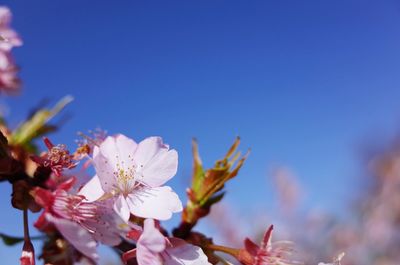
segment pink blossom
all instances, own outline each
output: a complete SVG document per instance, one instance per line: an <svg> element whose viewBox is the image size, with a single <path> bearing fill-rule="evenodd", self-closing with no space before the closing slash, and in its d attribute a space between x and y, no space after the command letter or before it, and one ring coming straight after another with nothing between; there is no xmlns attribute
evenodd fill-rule
<svg viewBox="0 0 400 265"><path fill-rule="evenodd" d="M10 52L7 52L0 49L0 89L4 88L8 93L16 92L20 86L20 81L17 76L18 69L15 65L14 59L12 57ZM0 44L4 42L5 41L0 41Z"/></svg>
<svg viewBox="0 0 400 265"><path fill-rule="evenodd" d="M100 145L94 147L93 156L93 160L97 175L90 182L91 186L86 187L92 200L108 198L114 198L114 203L113 208L120 215L123 220L127 222L132 214L139 217L163 220L169 219L173 213L178 212L182 210L182 204L177 195L170 187L162 185L176 174L178 161L178 156L176 150L169 150L169 146L163 143L161 137L149 137L142 141L138 144L132 140L120 134L113 137L107 137Z"/></svg>
<svg viewBox="0 0 400 265"><path fill-rule="evenodd" d="M161 233L155 226L154 220L150 219L146 219L144 222L144 228L137 242L137 248L128 252L123 255L123 259L126 261L132 258L136 257L137 261L139 265L212 265L208 261L207 257L204 253L201 248L187 243L184 240L176 238L168 238L161 234ZM138 231L134 231L134 238Z"/></svg>
<svg viewBox="0 0 400 265"><path fill-rule="evenodd" d="M8 52L9 51L14 47L22 45L22 41L18 35L14 30L10 28L10 24L12 16L11 12L7 7L1 6L0 7L0 35L4 41L0 41L0 50Z"/></svg>
<svg viewBox="0 0 400 265"><path fill-rule="evenodd" d="M15 64L13 59L11 55L11 50L13 47L23 45L21 40L15 31L10 28L11 14L10 10L6 7L0 6L0 91L7 93L13 93L17 92L20 86L20 81L17 76L18 68Z"/></svg>
<svg viewBox="0 0 400 265"><path fill-rule="evenodd" d="M43 231L48 231L50 224L54 225L57 229L76 249L89 258L93 260L97 260L98 256L96 248L98 242L110 245L116 245L121 242L120 231L117 229L119 224L117 215L115 215L111 208L107 205L107 201L100 203L96 202L94 203L86 202L83 194L74 195L67 193L74 183L74 178L60 185L57 190L53 192L40 188L35 188L34 192L34 196L37 203L44 207L44 211L35 224L37 228Z"/></svg>
<svg viewBox="0 0 400 265"><path fill-rule="evenodd" d="M243 264L250 265L273 265L271 264L288 265L301 264L300 262L292 260L289 256L292 254L292 246L291 242L283 241L272 243L271 242L272 233L273 229L272 224L267 230L264 235L260 245L255 244L254 242L247 238L244 243L245 245L245 250L240 252L239 259Z"/></svg>
<svg viewBox="0 0 400 265"><path fill-rule="evenodd" d="M77 164L73 159L73 157L66 148L64 144L54 145L48 138L44 138L44 142L47 148L48 148L48 152L44 153L41 157L35 156L31 157L33 161L43 166L51 169L56 176L60 177L63 170L68 169L74 168Z"/></svg>
<svg viewBox="0 0 400 265"><path fill-rule="evenodd" d="M34 249L32 244L30 240L25 240L24 242L22 254L20 260L20 264L23 265L35 265L35 258Z"/></svg>
<svg viewBox="0 0 400 265"><path fill-rule="evenodd" d="M322 263L322 262L317 265L341 265L341 261L345 254L343 253L340 254L336 257L332 263Z"/></svg>
<svg viewBox="0 0 400 265"><path fill-rule="evenodd" d="M14 66L10 66L9 68L3 69L0 68L0 91L4 91L5 93L12 94L18 92L21 83L19 78L17 76L18 69Z"/></svg>

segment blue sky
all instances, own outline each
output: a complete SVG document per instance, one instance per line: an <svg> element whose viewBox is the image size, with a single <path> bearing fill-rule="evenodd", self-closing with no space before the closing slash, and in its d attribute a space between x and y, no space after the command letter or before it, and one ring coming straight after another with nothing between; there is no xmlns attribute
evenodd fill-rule
<svg viewBox="0 0 400 265"><path fill-rule="evenodd" d="M14 50L17 63L22 67L21 76L24 82L23 92L20 97L1 99L10 108L9 119L15 126L38 101L46 97L54 102L68 93L76 98L65 113L73 115L60 132L52 136L53 142L63 142L73 146L77 131L85 131L99 126L113 133L123 133L139 140L151 135L159 135L181 154L178 176L171 183L182 195L191 171L190 141L193 136L199 140L201 153L205 164L209 165L223 154L236 136L241 135L243 151L251 147L252 152L240 175L228 185L227 201L244 212L248 209L260 209L270 214L273 189L269 180L271 169L276 165L287 166L298 175L300 184L308 190L303 207L318 207L329 211L340 212L359 187L361 168L360 159L364 145L377 144L393 136L399 127L400 109L400 3L393 1L167 1L3 1L14 13L13 26L24 38L24 46ZM20 223L19 213L9 209L5 202L0 207L6 218L0 227L1 232L19 233ZM9 200L9 188L3 183L0 187L2 202ZM0 247L0 254L8 250Z"/></svg>

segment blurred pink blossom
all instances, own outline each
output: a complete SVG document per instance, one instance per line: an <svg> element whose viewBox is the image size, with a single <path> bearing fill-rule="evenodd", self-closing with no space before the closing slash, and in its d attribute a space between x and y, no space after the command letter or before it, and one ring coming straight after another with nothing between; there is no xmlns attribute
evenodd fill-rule
<svg viewBox="0 0 400 265"><path fill-rule="evenodd" d="M0 91L10 94L17 92L20 86L20 81L18 77L17 78L18 67L15 65L14 60L11 55L11 48L22 45L22 42L18 35L14 30L10 28L11 16L10 10L6 7L0 5Z"/></svg>
<svg viewBox="0 0 400 265"><path fill-rule="evenodd" d="M22 45L22 41L18 35L14 30L10 28L10 25L12 17L11 11L7 7L1 6L0 7L0 35L4 40L0 42L0 51L2 51L9 52L13 47L20 46Z"/></svg>
<svg viewBox="0 0 400 265"><path fill-rule="evenodd" d="M302 264L297 261L290 258L291 254L292 256L293 248L292 243L288 241L280 241L272 243L271 240L273 229L272 224L266 231L260 244L258 245L249 239L247 237L244 241L245 249L241 251L239 255L239 259L243 264L248 265L269 265L274 264L287 265Z"/></svg>

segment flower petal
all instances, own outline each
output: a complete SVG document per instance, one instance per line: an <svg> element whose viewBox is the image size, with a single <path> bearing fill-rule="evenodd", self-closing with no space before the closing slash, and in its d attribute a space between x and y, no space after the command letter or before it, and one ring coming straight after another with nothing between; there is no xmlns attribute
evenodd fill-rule
<svg viewBox="0 0 400 265"><path fill-rule="evenodd" d="M115 212L112 207L112 201L110 198L109 200L96 202L95 203L97 207L97 214L95 218L90 218L84 221L84 226L93 232L92 237L97 241L107 245L113 246L117 245L121 243L121 234L127 234L122 232L123 228L121 228L121 224L129 225L124 223L119 216Z"/></svg>
<svg viewBox="0 0 400 265"><path fill-rule="evenodd" d="M115 136L115 141L119 156L120 161L123 165L121 166L129 167L133 167L134 165L133 156L137 148L138 144L133 140L129 138L122 134L117 134L119 135ZM125 170L127 169L126 167Z"/></svg>
<svg viewBox="0 0 400 265"><path fill-rule="evenodd" d="M100 144L99 149L100 153L105 157L114 169L116 169L119 167L124 167L125 170L128 167L134 167L133 156L137 148L137 144L131 139L121 134L119 134L115 136L109 136Z"/></svg>
<svg viewBox="0 0 400 265"><path fill-rule="evenodd" d="M46 214L46 219L50 222L54 224L59 231L68 241L70 243L80 252L84 255L91 259L95 261L98 259L98 256L96 248L97 244L95 240L94 240L89 232L82 227L76 223L68 220L55 217L50 214Z"/></svg>
<svg viewBox="0 0 400 265"><path fill-rule="evenodd" d="M116 177L114 175L115 169L111 162L105 157L102 154L97 146L95 146L93 154L93 164L94 166L102 188L107 193L111 191L116 187L117 183Z"/></svg>
<svg viewBox="0 0 400 265"><path fill-rule="evenodd" d="M146 219L144 222L144 226L143 231L138 241L138 244L140 244L144 246L150 250L154 252L160 253L161 252L166 248L166 241L164 235L155 227L155 223L153 219Z"/></svg>
<svg viewBox="0 0 400 265"><path fill-rule="evenodd" d="M133 193L128 195L127 200L131 213L137 216L145 218L151 218L159 220L166 220L171 218L172 214L178 212L182 211L182 204L177 194L173 192L171 188L167 186L162 186L164 187L150 188L145 187L137 190Z"/></svg>
<svg viewBox="0 0 400 265"><path fill-rule="evenodd" d="M115 174L123 170L127 172L134 170L135 164L133 159L133 155L136 151L137 145L133 140L121 134L118 135L107 137L100 145L99 147L95 147L93 153L93 160L96 171L99 176L103 189L107 192L111 191L111 189L115 187L117 183L116 176Z"/></svg>
<svg viewBox="0 0 400 265"><path fill-rule="evenodd" d="M163 265L163 263L159 254L160 253L155 253L151 251L145 247L140 245L138 245L136 251L136 257L138 264L139 265Z"/></svg>
<svg viewBox="0 0 400 265"><path fill-rule="evenodd" d="M170 242L172 245L172 247L168 247L166 251L169 255L164 255L164 264L173 265L212 265L208 261L208 259L201 248L187 243L183 240L176 238L169 238Z"/></svg>
<svg viewBox="0 0 400 265"><path fill-rule="evenodd" d="M115 201L113 207L116 213L121 217L124 222L128 222L130 217L130 210L126 200L123 195L119 195Z"/></svg>
<svg viewBox="0 0 400 265"><path fill-rule="evenodd" d="M150 219L146 219L144 222L143 232L140 237L137 243L137 252L136 252L138 264L141 265L159 265L163 264L161 258L160 254L166 247L166 242L165 238L158 229L155 228L154 220Z"/></svg>
<svg viewBox="0 0 400 265"><path fill-rule="evenodd" d="M176 174L178 165L178 153L174 150L161 149L146 165L144 165L142 169L138 168L143 182L151 187L156 187L160 186L166 182L170 179Z"/></svg>
<svg viewBox="0 0 400 265"><path fill-rule="evenodd" d="M104 191L103 191L101 183L99 178L96 174L92 179L87 182L80 190L78 193L78 195L83 195L85 198L87 202L92 202L97 200L104 195Z"/></svg>
<svg viewBox="0 0 400 265"><path fill-rule="evenodd" d="M140 142L137 147L136 151L134 155L134 159L136 163L136 165L140 166L142 165L143 166L147 164L157 153L164 149L168 150L168 146L164 144L161 137L148 137Z"/></svg>

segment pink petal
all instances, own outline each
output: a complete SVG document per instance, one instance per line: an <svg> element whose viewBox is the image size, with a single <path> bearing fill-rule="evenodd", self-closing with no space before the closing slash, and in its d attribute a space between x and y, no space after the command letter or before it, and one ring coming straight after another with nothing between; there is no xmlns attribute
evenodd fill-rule
<svg viewBox="0 0 400 265"><path fill-rule="evenodd" d="M123 170L127 172L132 171L135 165L133 159L133 155L136 151L137 145L133 140L121 134L115 136L109 136L102 142L98 148L96 146L94 149L93 156L93 160L96 171L100 179L103 189L108 193L116 184L116 178L115 174Z"/></svg>
<svg viewBox="0 0 400 265"><path fill-rule="evenodd" d="M138 264L139 265L164 265L159 254L151 251L145 247L140 245L138 245L136 251L136 257Z"/></svg>
<svg viewBox="0 0 400 265"><path fill-rule="evenodd" d="M101 186L104 191L104 192L108 192L112 191L117 184L116 177L115 179L114 173L116 170L113 165L112 162L110 162L108 158L104 157L97 146L94 147L93 156L93 164L95 168L97 176L99 177L100 182Z"/></svg>
<svg viewBox="0 0 400 265"><path fill-rule="evenodd" d="M134 158L137 168L137 170L143 178L143 182L151 186L152 187L156 187L161 185L173 177L176 173L178 162L178 157L176 151L172 150L168 151L169 148L168 145L164 144L160 137L149 137L140 142L135 153Z"/></svg>
<svg viewBox="0 0 400 265"><path fill-rule="evenodd" d="M128 195L127 200L131 213L137 216L145 218L151 218L159 220L166 220L171 218L172 214L178 212L182 211L182 204L177 194L173 192L171 188L167 186L152 188L144 188L136 190L134 193Z"/></svg>
<svg viewBox="0 0 400 265"><path fill-rule="evenodd" d="M273 229L273 225L270 225L268 229L266 231L264 235L261 243L260 248L268 251L271 246L271 240Z"/></svg>
<svg viewBox="0 0 400 265"><path fill-rule="evenodd" d="M173 247L168 247L166 251L168 255L163 255L165 265L212 265L208 261L208 259L201 248L187 243L183 240L176 238L170 238L170 241Z"/></svg>
<svg viewBox="0 0 400 265"><path fill-rule="evenodd" d="M4 6L0 6L0 27L8 27L11 20L11 13L10 9Z"/></svg>
<svg viewBox="0 0 400 265"><path fill-rule="evenodd" d="M137 147L134 158L136 163L138 166L142 165L146 165L158 152L164 149L168 150L168 146L163 144L162 138L160 137L148 137L140 142Z"/></svg>
<svg viewBox="0 0 400 265"><path fill-rule="evenodd" d="M256 256L258 251L259 251L260 247L248 238L247 237L244 241L245 248L252 256Z"/></svg>
<svg viewBox="0 0 400 265"><path fill-rule="evenodd" d="M119 195L115 201L113 207L115 211L121 218L124 222L128 222L130 217L130 210L126 200L123 195Z"/></svg>
<svg viewBox="0 0 400 265"><path fill-rule="evenodd" d="M138 244L140 244L144 246L150 250L154 252L160 253L161 252L165 249L166 245L166 241L164 235L155 227L155 223L153 219L146 219L144 222L143 232L138 241Z"/></svg>
<svg viewBox="0 0 400 265"><path fill-rule="evenodd" d="M166 246L166 242L165 238L158 229L155 228L154 220L150 219L146 219L144 222L144 227L143 232L139 239L137 243L137 252L136 252L138 264L141 265L163 265L161 258L159 254L164 250Z"/></svg>
<svg viewBox="0 0 400 265"><path fill-rule="evenodd" d="M133 140L121 134L117 134L119 135L115 136L115 141L120 161L123 165L122 165L126 171L128 167L130 167L134 166L133 156L137 148L138 144Z"/></svg>
<svg viewBox="0 0 400 265"><path fill-rule="evenodd" d="M146 165L144 165L141 171L142 179L143 182L152 187L156 187L160 186L166 182L170 179L176 174L178 165L178 153L174 150L161 149Z"/></svg>
<svg viewBox="0 0 400 265"><path fill-rule="evenodd" d="M131 139L121 134L119 134L115 136L109 136L100 144L99 149L100 153L105 157L114 169L123 168L126 170L129 167L134 167L133 156L137 148L137 144Z"/></svg>
<svg viewBox="0 0 400 265"><path fill-rule="evenodd" d="M112 208L107 201L95 202L97 209L97 213L96 218L87 219L84 223L84 227L90 228L88 229L93 232L92 237L97 241L107 245L113 246L117 245L121 243L121 224L125 224ZM126 232L123 233L126 234Z"/></svg>
<svg viewBox="0 0 400 265"><path fill-rule="evenodd" d="M87 182L80 190L77 195L81 195L84 196L86 200L84 201L92 202L97 200L103 196L104 194L101 183L99 178L96 174L92 179Z"/></svg>
<svg viewBox="0 0 400 265"><path fill-rule="evenodd" d="M76 223L65 219L56 218L50 214L46 214L46 218L49 222L53 223L62 235L79 251L84 255L91 259L95 261L98 259L98 256L96 248L97 244L94 240L89 232Z"/></svg>

